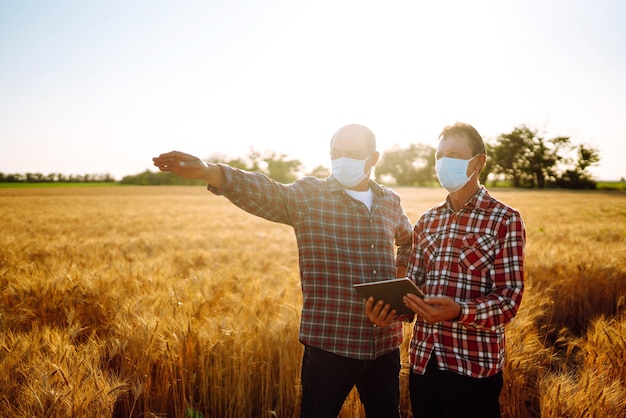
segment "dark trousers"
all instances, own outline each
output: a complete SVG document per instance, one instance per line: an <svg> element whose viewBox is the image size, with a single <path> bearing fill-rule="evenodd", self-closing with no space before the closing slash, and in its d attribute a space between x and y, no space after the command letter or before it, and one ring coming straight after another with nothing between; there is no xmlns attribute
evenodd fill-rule
<svg viewBox="0 0 626 418"><path fill-rule="evenodd" d="M344 357L307 345L304 352L301 377L302 387L301 418L336 418L340 413L343 403L355 384L360 398L364 405L367 418L399 418L399 383L400 361L399 350L395 350L374 360L359 360Z"/></svg>
<svg viewBox="0 0 626 418"><path fill-rule="evenodd" d="M502 372L488 378L475 378L464 376L453 372L439 370L433 353L424 375L410 373L409 381L410 395L413 416L423 418L500 418L499 397L503 383Z"/></svg>

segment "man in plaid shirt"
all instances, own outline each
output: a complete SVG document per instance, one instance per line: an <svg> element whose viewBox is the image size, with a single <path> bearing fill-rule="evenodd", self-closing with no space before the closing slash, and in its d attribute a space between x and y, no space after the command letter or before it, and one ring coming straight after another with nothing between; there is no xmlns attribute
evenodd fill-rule
<svg viewBox="0 0 626 418"><path fill-rule="evenodd" d="M417 315L410 347L411 374L409 379L411 402L414 414L420 417L500 417L499 398L503 382L502 373L505 349L504 326L514 318L521 302L524 285L523 265L525 240L525 228L519 212L493 198L479 183L479 173L486 163L485 146L481 137L472 126L458 123L444 128L440 135L436 158L437 175L441 184L450 192L446 201L423 214L414 227L413 243L414 249L407 275L418 284L427 296L423 299L411 294L405 296L404 302ZM378 326L388 325L395 313L383 301L366 303L366 314Z"/></svg>
<svg viewBox="0 0 626 418"><path fill-rule="evenodd" d="M401 322L395 321L383 329L374 326L363 312L363 300L353 288L352 284L404 277L411 253L412 226L401 206L399 196L394 192L370 180L371 169L379 159L373 132L361 125L347 125L336 132L331 141L332 176L324 180L308 176L288 185L277 183L260 173L243 171L221 164L208 164L193 156L179 152L170 152L153 159L159 170L173 172L185 178L203 179L211 192L223 195L243 210L271 221L292 225L296 234L303 301L299 338L305 347L302 368L302 392L301 417L337 417L349 392L356 385L368 417L399 417L399 377L400 365L399 348L403 336Z"/></svg>

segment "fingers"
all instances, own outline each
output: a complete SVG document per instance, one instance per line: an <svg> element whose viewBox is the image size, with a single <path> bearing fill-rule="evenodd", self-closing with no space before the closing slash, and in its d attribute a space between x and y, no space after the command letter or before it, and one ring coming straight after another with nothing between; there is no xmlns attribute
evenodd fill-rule
<svg viewBox="0 0 626 418"><path fill-rule="evenodd" d="M375 300L372 296L365 301L365 308L366 314L369 318L373 313L373 309Z"/></svg>
<svg viewBox="0 0 626 418"><path fill-rule="evenodd" d="M182 153L176 151L161 154L157 157L153 158L153 162L154 166L158 167L162 171L170 171L179 164L179 162L185 160L181 155Z"/></svg>
<svg viewBox="0 0 626 418"><path fill-rule="evenodd" d="M423 301L423 298L419 296L412 293L409 293L405 295L405 298L407 298L414 302L414 303L418 303L419 301Z"/></svg>
<svg viewBox="0 0 626 418"><path fill-rule="evenodd" d="M419 315L423 310L423 306L421 305L425 302L423 302L422 298L421 298L414 294L408 294L403 297L403 301L407 307L411 309L411 310Z"/></svg>
<svg viewBox="0 0 626 418"><path fill-rule="evenodd" d="M177 173L183 170L190 169L201 169L207 166L203 161L192 155L176 151L165 153L153 158L153 165L157 167L162 171L167 171Z"/></svg>
<svg viewBox="0 0 626 418"><path fill-rule="evenodd" d="M391 306L382 300L377 301L376 303L375 298L371 297L365 301L365 309L366 315L371 322L380 327L384 327L389 325L392 322L396 315L396 310L391 308Z"/></svg>
<svg viewBox="0 0 626 418"><path fill-rule="evenodd" d="M160 154L158 157L153 158L153 161L162 163L165 162L170 162L182 160L186 159L187 154L177 151L173 151L169 152Z"/></svg>
<svg viewBox="0 0 626 418"><path fill-rule="evenodd" d="M429 323L432 323L433 316L433 312L431 307L420 298L415 295L411 294L404 295L403 301L407 307L413 311L416 315L424 320Z"/></svg>
<svg viewBox="0 0 626 418"><path fill-rule="evenodd" d="M428 323L432 324L454 318L458 313L460 309L459 304L449 297L425 297L424 299L412 294L408 294L403 299L405 305L411 309L421 318Z"/></svg>

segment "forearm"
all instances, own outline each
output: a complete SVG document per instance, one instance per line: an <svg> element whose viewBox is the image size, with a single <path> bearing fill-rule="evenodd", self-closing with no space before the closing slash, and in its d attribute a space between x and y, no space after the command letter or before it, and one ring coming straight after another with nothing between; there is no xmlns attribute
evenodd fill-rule
<svg viewBox="0 0 626 418"><path fill-rule="evenodd" d="M406 277L407 271L407 266L405 265L397 265L396 268L396 278L402 278Z"/></svg>
<svg viewBox="0 0 626 418"><path fill-rule="evenodd" d="M293 205L289 205L290 199L290 189L293 193L293 188L275 181L260 172L247 171L221 164L217 164L218 175L214 177L215 172L208 172L203 180L207 182L207 189L211 192L225 197L238 207L256 216L272 221L291 225L290 209L299 210ZM307 207L306 201L302 199L299 206L303 208ZM216 187L211 182L221 185Z"/></svg>

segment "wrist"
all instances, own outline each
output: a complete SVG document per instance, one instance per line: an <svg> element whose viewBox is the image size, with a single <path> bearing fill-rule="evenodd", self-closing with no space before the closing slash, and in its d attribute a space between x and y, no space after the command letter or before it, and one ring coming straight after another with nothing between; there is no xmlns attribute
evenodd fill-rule
<svg viewBox="0 0 626 418"><path fill-rule="evenodd" d="M462 316L463 311L462 306L462 305L457 303L457 305L459 309L457 315L450 320L453 322L455 322L460 320Z"/></svg>
<svg viewBox="0 0 626 418"><path fill-rule="evenodd" d="M209 185L220 189L224 181L223 173L221 168L219 165L212 163L205 163L205 167L201 177L203 181L204 181Z"/></svg>

